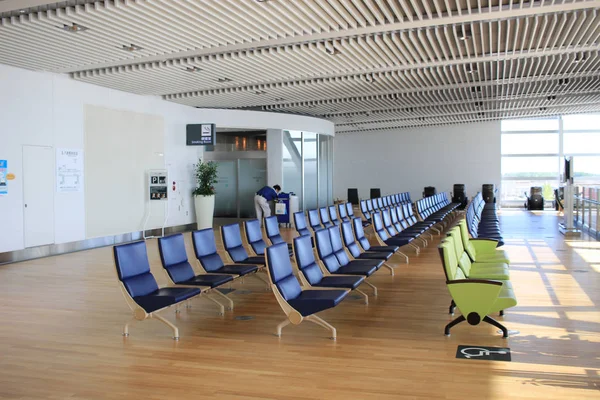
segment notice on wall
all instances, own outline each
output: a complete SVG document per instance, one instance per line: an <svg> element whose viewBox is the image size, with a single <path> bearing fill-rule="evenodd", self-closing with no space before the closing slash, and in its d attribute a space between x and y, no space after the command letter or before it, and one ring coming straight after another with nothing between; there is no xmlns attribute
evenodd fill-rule
<svg viewBox="0 0 600 400"><path fill-rule="evenodd" d="M167 176L168 174L167 170L149 170L148 173L148 180L149 198L154 201L159 200L163 201L168 199L168 187Z"/></svg>
<svg viewBox="0 0 600 400"><path fill-rule="evenodd" d="M7 174L8 176L7 169L7 160L0 160L0 196L6 196L8 193L8 181Z"/></svg>
<svg viewBox="0 0 600 400"><path fill-rule="evenodd" d="M83 174L84 170L83 149L57 149L56 161L57 179L57 192L83 192Z"/></svg>

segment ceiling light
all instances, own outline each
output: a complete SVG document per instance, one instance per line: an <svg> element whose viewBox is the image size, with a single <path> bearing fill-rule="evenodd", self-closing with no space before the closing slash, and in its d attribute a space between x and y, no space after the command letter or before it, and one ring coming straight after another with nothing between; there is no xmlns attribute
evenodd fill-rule
<svg viewBox="0 0 600 400"><path fill-rule="evenodd" d="M196 66L192 66L190 67L186 67L185 71L190 72L198 72L202 71L202 69Z"/></svg>
<svg viewBox="0 0 600 400"><path fill-rule="evenodd" d="M559 85L564 85L568 84L569 80L568 78L563 78L565 79L559 79L558 81Z"/></svg>
<svg viewBox="0 0 600 400"><path fill-rule="evenodd" d="M545 111L549 108L545 107L540 107L539 110L541 111Z"/></svg>
<svg viewBox="0 0 600 400"><path fill-rule="evenodd" d="M470 27L467 27L463 26L462 28L462 32L459 38L461 41L465 41L472 38L472 33Z"/></svg>
<svg viewBox="0 0 600 400"><path fill-rule="evenodd" d="M219 78L218 77L217 82L221 83L230 82L233 80L229 78Z"/></svg>
<svg viewBox="0 0 600 400"><path fill-rule="evenodd" d="M279 102L281 102L285 100L284 98L275 98L274 101Z"/></svg>
<svg viewBox="0 0 600 400"><path fill-rule="evenodd" d="M477 71L477 66L475 65L470 65L470 64L466 66L466 72L470 74L476 73Z"/></svg>
<svg viewBox="0 0 600 400"><path fill-rule="evenodd" d="M65 31L73 33L85 31L89 29L87 27L74 23L71 26L67 25L62 25L64 26L60 28L64 30L66 30Z"/></svg>
<svg viewBox="0 0 600 400"><path fill-rule="evenodd" d="M481 100L480 102L476 102L475 105L476 108L483 107L483 103Z"/></svg>
<svg viewBox="0 0 600 400"><path fill-rule="evenodd" d="M325 45L325 52L330 55L335 55L340 54L340 51L336 48L335 48L333 44L327 44L329 45Z"/></svg>
<svg viewBox="0 0 600 400"><path fill-rule="evenodd" d="M122 45L121 49L127 51L131 52L136 51L142 50L143 48L139 46L132 44L128 45Z"/></svg>
<svg viewBox="0 0 600 400"><path fill-rule="evenodd" d="M258 95L262 95L267 93L266 91L261 90L253 92Z"/></svg>
<svg viewBox="0 0 600 400"><path fill-rule="evenodd" d="M482 87L481 86L477 86L475 87L471 87L471 92L476 93L476 92L480 92L482 91Z"/></svg>
<svg viewBox="0 0 600 400"><path fill-rule="evenodd" d="M584 52L580 52L582 53L577 53L575 54L574 63L578 63L586 60L586 53Z"/></svg>
<svg viewBox="0 0 600 400"><path fill-rule="evenodd" d="M479 117L484 117L485 115L485 113L483 112L478 112L477 115Z"/></svg>
<svg viewBox="0 0 600 400"><path fill-rule="evenodd" d="M556 95L549 95L547 98L548 101L551 101L556 100Z"/></svg>
<svg viewBox="0 0 600 400"><path fill-rule="evenodd" d="M368 82L370 83L375 82L376 79L374 74L372 73L364 75L364 79Z"/></svg>

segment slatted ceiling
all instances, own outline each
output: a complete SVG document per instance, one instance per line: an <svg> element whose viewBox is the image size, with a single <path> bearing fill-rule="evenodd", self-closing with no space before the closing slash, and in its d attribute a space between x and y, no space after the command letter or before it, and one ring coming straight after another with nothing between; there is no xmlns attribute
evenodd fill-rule
<svg viewBox="0 0 600 400"><path fill-rule="evenodd" d="M406 46L388 48L392 41L389 34L372 37L350 39L341 42L341 47L347 51L333 57L326 54L322 43L310 44L249 52L241 52L222 55L218 58L202 57L200 67L206 69L209 75L210 69L224 71L224 64L230 65L231 57L235 57L235 69L231 70L231 75L243 77L245 81L236 81L236 85L263 82L267 73L271 80L295 79L318 75L328 75L371 70L379 68L399 68L409 66L393 56L410 47L409 56L413 57L410 61L410 65L430 65L434 62L444 62L469 59L459 54L452 60L446 59L435 60L425 57L425 61L416 59L418 52L415 48L416 44L410 45L410 35L400 32L400 38L404 34ZM201 90L210 87L228 86L217 84L213 76L203 82L208 86L201 83L187 88L189 90ZM155 91L143 84L135 93L150 94L167 94L163 91ZM470 58L485 57L491 58L490 54L498 54L496 48L486 49ZM586 18L595 21L596 39L598 35L598 20L596 15L585 14ZM166 68L164 80L171 84L172 71ZM441 28L435 28L435 35L419 35L421 40L439 35ZM511 49L510 54L520 53L528 55L535 49L527 48L525 52L519 49L515 52ZM589 46L588 41L568 45L570 49L576 46ZM186 89L175 86L171 92L178 92ZM289 63L293 63L298 68L288 69ZM76 78L85 79L85 75L75 74ZM431 49L428 57L436 57ZM115 69L106 69L107 73L114 73ZM591 31L582 38L589 39ZM420 49L436 47L425 45ZM211 67L212 62L221 63ZM157 75L152 79L161 79ZM572 19L577 19L573 12ZM436 53L441 55L442 51Z"/></svg>
<svg viewBox="0 0 600 400"><path fill-rule="evenodd" d="M357 94L374 94L403 91L412 89L420 91L430 88L437 90L450 86L475 87L480 86L484 96L489 95L489 87L498 85L495 80L485 81L474 80L475 73L470 74L461 66L447 66L413 71L399 71L375 74L375 81L369 82L365 74L322 79L295 81L292 87L282 83L218 89L181 94L167 95L166 98L178 102L183 99L183 103L200 107L208 107L215 103L220 105L220 101L227 102L231 96L231 107L252 107L264 104L265 100L284 97L284 91L290 94L295 101L303 101L351 97ZM542 79L547 76L558 75L576 75L599 71L600 59L596 53L580 63L555 63L551 61L561 56L552 56L522 60L499 61L494 64L487 64L491 76L495 75L494 68L503 70L502 80L511 80L527 78ZM264 98L253 96L254 91L264 91L269 95ZM540 72L535 75L528 75L531 69L530 64ZM454 80L445 80L446 76L453 76ZM534 66L541 63L546 67L538 68ZM482 71L485 66L481 65L476 71ZM452 70L452 73L444 74L446 70Z"/></svg>
<svg viewBox="0 0 600 400"><path fill-rule="evenodd" d="M600 88L596 82L600 80L600 0L559 0L537 1L505 0L274 0L264 2L231 0L73 0L30 10L24 14L16 10L0 21L0 62L26 68L70 73L77 80L145 95L161 95L168 100L192 106L255 109L306 114L330 118L344 131L348 123L361 124L360 131L378 127L442 124L507 117L511 115L547 115L558 110L589 110ZM72 34L58 28L75 23L90 29ZM143 48L129 53L119 47L134 44ZM547 95L557 95L557 99L548 104ZM560 85L559 80L569 79L568 85Z"/></svg>

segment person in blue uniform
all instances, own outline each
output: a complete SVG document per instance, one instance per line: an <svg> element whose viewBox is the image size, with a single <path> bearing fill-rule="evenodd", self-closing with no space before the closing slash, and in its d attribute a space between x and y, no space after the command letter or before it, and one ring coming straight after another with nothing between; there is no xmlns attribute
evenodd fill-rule
<svg viewBox="0 0 600 400"><path fill-rule="evenodd" d="M271 216L271 210L268 202L277 199L282 187L278 185L274 185L273 187L265 186L258 191L254 197L254 201L257 219L262 222L263 218Z"/></svg>

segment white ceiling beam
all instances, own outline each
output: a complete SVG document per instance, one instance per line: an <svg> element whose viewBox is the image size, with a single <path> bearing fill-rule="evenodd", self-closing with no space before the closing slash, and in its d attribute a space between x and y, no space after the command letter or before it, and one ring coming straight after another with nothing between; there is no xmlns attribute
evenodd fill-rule
<svg viewBox="0 0 600 400"><path fill-rule="evenodd" d="M582 1L535 6L523 8L512 8L506 5L501 9L489 9L485 8L480 11L430 19L417 18L410 21L398 22L382 25L374 25L362 26L344 31L333 30L329 31L297 36L234 44L217 48L204 48L167 54L139 57L136 62L145 62L162 61L166 59L190 57L227 52L252 49L259 47L269 47L316 41L339 39L348 37L370 35L387 32L414 30L420 28L433 27L442 25L468 23L520 17L535 15L542 13L553 13L595 8L600 8L600 0L586 0ZM95 64L90 66L90 69L104 68L126 64L129 62L121 60ZM56 72L68 73L80 70L77 66L63 69ZM348 0L344 0L345 4L352 9L357 11Z"/></svg>

